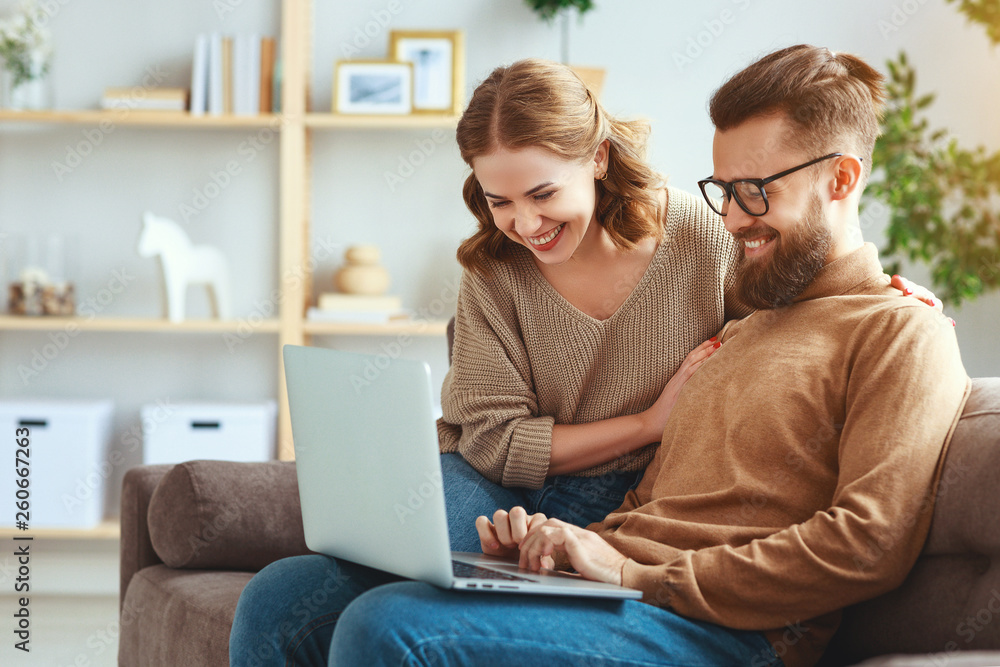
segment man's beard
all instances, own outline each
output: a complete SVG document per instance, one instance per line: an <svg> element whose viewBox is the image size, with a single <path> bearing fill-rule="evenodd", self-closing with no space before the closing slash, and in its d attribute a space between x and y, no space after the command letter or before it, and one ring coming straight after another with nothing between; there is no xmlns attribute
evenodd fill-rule
<svg viewBox="0 0 1000 667"><path fill-rule="evenodd" d="M756 309L768 309L787 305L808 286L825 263L832 245L832 235L825 222L819 197L814 193L808 209L798 229L780 234L771 230L777 236L769 257L753 260L742 257L738 266L735 279L738 293L746 304ZM759 235L758 229L733 235L738 240Z"/></svg>

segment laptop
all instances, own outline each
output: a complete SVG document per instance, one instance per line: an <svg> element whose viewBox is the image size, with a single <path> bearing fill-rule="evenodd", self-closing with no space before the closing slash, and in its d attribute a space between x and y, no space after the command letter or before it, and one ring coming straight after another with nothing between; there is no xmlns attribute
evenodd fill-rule
<svg viewBox="0 0 1000 667"><path fill-rule="evenodd" d="M441 587L462 590L631 599L640 599L641 591L588 580L574 574L544 570L538 574L518 569L517 563L481 554L450 552L441 467L429 369L425 362L285 344L283 354L305 540L310 550Z"/></svg>

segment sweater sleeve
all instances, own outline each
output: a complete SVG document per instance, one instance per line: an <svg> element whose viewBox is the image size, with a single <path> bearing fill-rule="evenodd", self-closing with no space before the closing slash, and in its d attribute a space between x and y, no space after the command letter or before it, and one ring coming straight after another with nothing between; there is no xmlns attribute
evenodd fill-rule
<svg viewBox="0 0 1000 667"><path fill-rule="evenodd" d="M546 477L549 465L554 417L539 416L531 369L513 304L503 290L489 289L486 277L465 271L458 297L452 364L442 385L442 416L437 425L442 452L458 452L487 479L505 486L540 488Z"/></svg>
<svg viewBox="0 0 1000 667"><path fill-rule="evenodd" d="M623 584L643 590L645 602L671 608L680 614L738 629L764 630L815 617L876 596L900 585L918 556L926 538L944 455L971 386L962 365L953 329L939 313L904 304L859 327L851 344L845 418L837 451L838 481L831 505L802 522L741 546L720 545L698 550L679 550L662 544L645 564L629 558L623 569Z"/></svg>

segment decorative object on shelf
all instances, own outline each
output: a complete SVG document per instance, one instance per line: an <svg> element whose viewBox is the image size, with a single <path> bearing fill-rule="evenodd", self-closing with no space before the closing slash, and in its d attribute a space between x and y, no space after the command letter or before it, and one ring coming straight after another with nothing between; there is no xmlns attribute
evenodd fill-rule
<svg viewBox="0 0 1000 667"><path fill-rule="evenodd" d="M558 16L561 28L560 43L560 58L562 63L570 67L596 96L600 95L605 77L605 70L601 68L587 67L570 65L569 47L570 37L570 15L575 9L581 22L584 15L595 8L593 0L525 0L525 3L545 21L551 25Z"/></svg>
<svg viewBox="0 0 1000 667"><path fill-rule="evenodd" d="M51 107L51 95L49 77L52 51L51 34L39 18L46 15L35 1L22 3L21 11L0 23L0 58L2 65L0 72L1 104L4 108L20 110L37 110Z"/></svg>
<svg viewBox="0 0 1000 667"><path fill-rule="evenodd" d="M390 52L394 60L413 63L413 107L415 112L450 113L461 116L464 106L464 34L460 31L411 31L393 30L390 34Z"/></svg>
<svg viewBox="0 0 1000 667"><path fill-rule="evenodd" d="M63 236L53 234L47 236L19 234L4 240L6 261L8 265L8 309L11 314L38 316L72 316L75 312L75 284L70 280L72 259L67 253L67 248L75 246Z"/></svg>
<svg viewBox="0 0 1000 667"><path fill-rule="evenodd" d="M413 76L411 63L394 62L383 60L359 60L355 61L339 61L335 67L333 107L336 113L353 114L409 114L413 109Z"/></svg>
<svg viewBox="0 0 1000 667"><path fill-rule="evenodd" d="M374 295L331 293L322 293L317 300L317 307L308 309L307 318L313 321L377 324L385 324L393 321L409 319L409 315L402 307L402 298L394 295Z"/></svg>
<svg viewBox="0 0 1000 667"><path fill-rule="evenodd" d="M174 221L145 212L143 218L143 227L138 246L139 255L143 257L159 256L162 271L168 318L173 323L184 321L186 291L188 284L204 284L209 288L215 317L228 320L232 315L229 285L229 268L227 259L219 249L208 245L193 245L185 231Z"/></svg>
<svg viewBox="0 0 1000 667"><path fill-rule="evenodd" d="M380 251L378 247L373 245L356 245L348 248L345 252L345 263L336 273L334 277L335 286L341 293L358 295L377 296L384 294L390 285L390 277L386 269L379 264L380 258Z"/></svg>

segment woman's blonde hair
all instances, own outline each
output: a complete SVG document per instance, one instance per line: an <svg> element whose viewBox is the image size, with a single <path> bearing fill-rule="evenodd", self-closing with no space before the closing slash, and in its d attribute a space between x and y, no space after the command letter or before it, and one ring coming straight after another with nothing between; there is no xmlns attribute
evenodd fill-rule
<svg viewBox="0 0 1000 667"><path fill-rule="evenodd" d="M608 114L577 75L566 66L539 59L526 59L494 70L477 88L458 125L457 138L462 157L471 168L474 158L491 154L501 148L512 151L537 146L565 160L590 161L604 140L609 142L607 179L597 181L596 221L605 228L617 248L632 248L640 239L661 234L661 210L657 190L663 179L644 162L649 125L642 121L621 121ZM489 258L505 261L516 244L496 227L482 188L473 173L466 179L463 189L464 201L479 223L479 229L459 246L457 256L463 267L484 272Z"/></svg>

